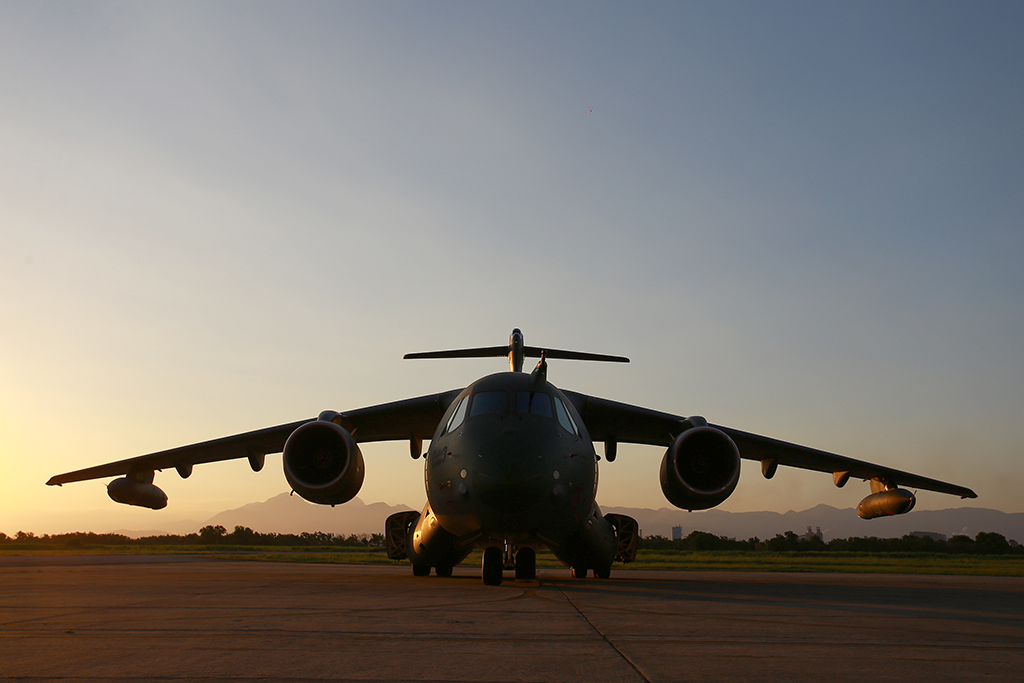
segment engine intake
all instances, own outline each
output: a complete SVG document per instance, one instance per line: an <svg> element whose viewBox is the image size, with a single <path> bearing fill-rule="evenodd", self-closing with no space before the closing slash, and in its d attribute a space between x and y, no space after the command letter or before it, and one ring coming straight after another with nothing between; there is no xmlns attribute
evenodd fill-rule
<svg viewBox="0 0 1024 683"><path fill-rule="evenodd" d="M689 510L714 508L728 498L737 486L740 470L740 455L737 447L728 435L713 427L701 426L681 432L667 450L661 465L660 480L664 495L674 506Z"/></svg>
<svg viewBox="0 0 1024 683"><path fill-rule="evenodd" d="M361 488L364 477L364 464L360 449L350 434L344 428L332 422L319 420L298 427L287 439L283 453L284 474L291 488L303 498L317 504L333 505L345 503L352 499Z"/></svg>

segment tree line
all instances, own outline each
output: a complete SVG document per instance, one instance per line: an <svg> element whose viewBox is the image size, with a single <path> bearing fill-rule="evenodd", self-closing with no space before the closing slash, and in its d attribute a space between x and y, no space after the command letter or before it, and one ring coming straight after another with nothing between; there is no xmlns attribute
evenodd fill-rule
<svg viewBox="0 0 1024 683"><path fill-rule="evenodd" d="M980 531L973 539L965 535L955 535L946 540L910 535L899 538L853 537L825 542L818 536L799 536L792 530L765 540L755 537L745 540L737 540L700 531L694 531L684 538L674 540L658 535L646 536L638 540L638 549L698 551L734 550L780 552L897 552L975 554L1013 554L1024 555L1024 546L997 533Z"/></svg>
<svg viewBox="0 0 1024 683"><path fill-rule="evenodd" d="M973 539L965 535L956 535L946 540L909 535L898 538L854 537L825 542L819 537L799 536L791 530L764 541L756 537L745 540L737 540L700 531L694 531L684 538L675 540L658 535L649 535L638 539L638 548L642 550L708 551L733 550L776 552L911 552L969 554L1009 554L1024 555L1024 546L997 533L979 532ZM120 534L101 534L82 532L38 536L20 530L14 537L0 532L0 548L49 548L70 549L105 546L218 546L346 547L384 548L384 534L336 534L319 531L296 534L261 533L244 526L237 526L230 533L222 525L207 525L195 533L184 535L161 535L133 538Z"/></svg>
<svg viewBox="0 0 1024 683"><path fill-rule="evenodd" d="M36 547L51 546L65 548L73 548L95 546L183 546L193 545L323 547L384 547L384 534L336 534L319 531L296 534L261 533L244 526L236 526L230 533L222 525L207 525L195 533L180 535L170 534L133 538L120 534L98 534L90 532L82 532L36 536L32 533L21 531L12 537L0 532L0 547L14 545Z"/></svg>

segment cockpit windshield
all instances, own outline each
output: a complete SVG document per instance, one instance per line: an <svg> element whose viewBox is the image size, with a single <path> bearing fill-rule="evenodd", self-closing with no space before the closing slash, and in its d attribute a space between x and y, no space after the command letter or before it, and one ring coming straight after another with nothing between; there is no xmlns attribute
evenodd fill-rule
<svg viewBox="0 0 1024 683"><path fill-rule="evenodd" d="M581 436L579 430L567 409L560 399L556 399L555 404L559 423L568 431L577 436Z"/></svg>
<svg viewBox="0 0 1024 683"><path fill-rule="evenodd" d="M548 418L558 417L558 420L566 430L578 435L578 431L560 400L547 393L539 391L515 391L511 397L507 391L481 391L472 395L469 400L458 406L448 428L450 430L463 420L461 416L465 413L465 403L469 403L468 417L473 417L490 414L506 414L510 412L510 406L518 415L533 415ZM510 397L514 399L512 406L508 405Z"/></svg>
<svg viewBox="0 0 1024 683"><path fill-rule="evenodd" d="M505 414L508 408L508 393L504 391L482 391L473 395L472 402L470 409L470 417L473 417L486 414L500 413Z"/></svg>
<svg viewBox="0 0 1024 683"><path fill-rule="evenodd" d="M463 397L459 402L445 430L446 433L450 432L457 428L463 422L468 404L467 398Z"/></svg>
<svg viewBox="0 0 1024 683"><path fill-rule="evenodd" d="M516 394L516 412L520 414L530 414L539 415L547 417L553 417L551 396L545 393L538 392L518 391Z"/></svg>

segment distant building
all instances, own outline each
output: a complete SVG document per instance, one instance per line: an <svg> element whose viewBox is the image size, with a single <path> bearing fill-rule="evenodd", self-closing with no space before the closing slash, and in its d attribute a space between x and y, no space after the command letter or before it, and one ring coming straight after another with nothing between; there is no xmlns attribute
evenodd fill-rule
<svg viewBox="0 0 1024 683"><path fill-rule="evenodd" d="M925 538L929 538L935 541L946 541L947 539L946 535L934 532L916 531L911 531L910 536Z"/></svg>
<svg viewBox="0 0 1024 683"><path fill-rule="evenodd" d="M820 527L816 527L814 531L812 531L812 528L808 525L806 533L801 536L801 540L810 541L814 540L823 541L823 535Z"/></svg>
<svg viewBox="0 0 1024 683"><path fill-rule="evenodd" d="M672 540L680 540L683 538L682 533L682 526L673 526L671 530L671 536Z"/></svg>

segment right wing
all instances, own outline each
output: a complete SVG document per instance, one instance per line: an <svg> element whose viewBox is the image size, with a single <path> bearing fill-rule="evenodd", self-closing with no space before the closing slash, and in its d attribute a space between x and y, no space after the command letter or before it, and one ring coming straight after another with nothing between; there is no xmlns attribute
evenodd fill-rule
<svg viewBox="0 0 1024 683"><path fill-rule="evenodd" d="M760 461L770 469L780 465L831 473L837 486L843 486L848 479L878 480L894 485L901 485L970 498L977 498L975 492L969 488L876 464L718 425L709 424L730 437L736 445L743 459ZM605 441L669 446L679 434L690 427L684 417L569 391L563 391L582 417L593 441Z"/></svg>
<svg viewBox="0 0 1024 683"><path fill-rule="evenodd" d="M254 469L261 469L264 455L282 451L288 438L295 429L317 418L310 418L276 426L225 437L104 464L53 476L47 485L62 485L66 483L174 468L187 477L193 465L248 457ZM357 442L367 442L416 438L430 439L448 407L462 389L460 389L363 408L337 414L336 420L348 431Z"/></svg>

